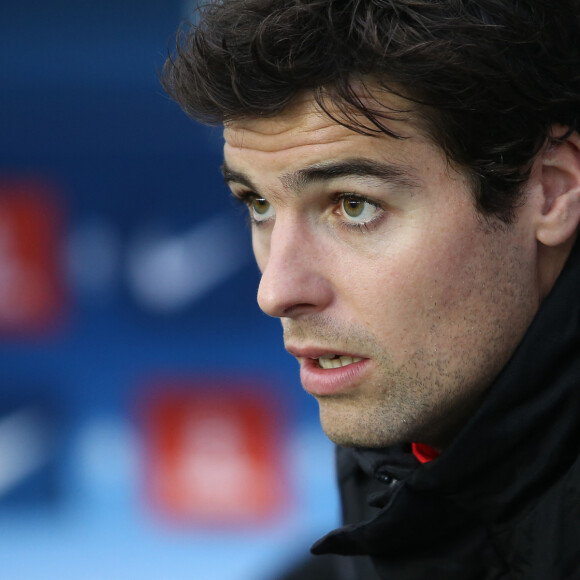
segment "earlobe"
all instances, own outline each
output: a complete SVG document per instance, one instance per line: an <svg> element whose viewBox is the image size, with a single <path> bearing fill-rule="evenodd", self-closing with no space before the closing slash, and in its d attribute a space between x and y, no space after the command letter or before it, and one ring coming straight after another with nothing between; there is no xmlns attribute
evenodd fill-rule
<svg viewBox="0 0 580 580"><path fill-rule="evenodd" d="M565 128L557 127L554 131L554 140L541 152L538 161L541 174L540 179L543 197L543 205L541 213L537 216L536 231L536 237L540 243L550 247L558 246L567 242L573 237L578 228L580 221L580 135L574 131L563 140L557 136L565 134Z"/></svg>

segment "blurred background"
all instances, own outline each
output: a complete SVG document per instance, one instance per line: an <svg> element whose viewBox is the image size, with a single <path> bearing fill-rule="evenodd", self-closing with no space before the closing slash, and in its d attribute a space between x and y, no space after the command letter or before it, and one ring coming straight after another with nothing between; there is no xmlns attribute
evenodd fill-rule
<svg viewBox="0 0 580 580"><path fill-rule="evenodd" d="M8 580L182 580L270 580L307 552L310 544L338 522L338 506L333 477L333 450L319 428L316 404L300 387L296 362L283 350L279 323L260 313L254 301L259 276L251 255L244 213L228 196L218 170L221 159L221 130L197 127L163 94L157 75L179 23L192 14L195 2L172 0L63 1L11 0L0 3L0 555L1 575Z"/></svg>

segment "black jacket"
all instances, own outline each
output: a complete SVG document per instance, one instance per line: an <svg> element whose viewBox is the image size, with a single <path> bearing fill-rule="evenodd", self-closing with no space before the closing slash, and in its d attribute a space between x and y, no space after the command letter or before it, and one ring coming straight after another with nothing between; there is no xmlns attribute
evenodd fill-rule
<svg viewBox="0 0 580 580"><path fill-rule="evenodd" d="M345 526L320 539L312 548L314 554L334 553L356 557L342 559L336 577L351 580L549 580L580 579L580 243L577 244L564 269L507 366L494 383L481 406L449 448L437 460L421 465L405 447L378 450L362 449L338 449L338 468Z"/></svg>

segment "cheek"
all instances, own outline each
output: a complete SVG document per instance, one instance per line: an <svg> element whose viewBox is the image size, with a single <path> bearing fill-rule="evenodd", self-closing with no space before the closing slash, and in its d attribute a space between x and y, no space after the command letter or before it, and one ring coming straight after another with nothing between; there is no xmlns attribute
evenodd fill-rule
<svg viewBox="0 0 580 580"><path fill-rule="evenodd" d="M468 239L459 240L455 239L452 243L437 244L433 243L424 254L421 261L415 264L414 274L421 280L412 292L418 300L423 302L424 309L428 311L435 310L445 311L452 310L470 298L485 265L476 259L475 249L472 245L472 241Z"/></svg>
<svg viewBox="0 0 580 580"><path fill-rule="evenodd" d="M383 337L394 338L402 344L414 341L418 334L423 336L439 329L456 327L474 316L482 301L482 274L489 275L489 265L479 261L473 242L469 239L458 240L456 236L451 239L440 238L434 239L424 237L421 244L412 244L387 253L368 264L359 264L359 268L352 268L344 281L344 294L366 327Z"/></svg>

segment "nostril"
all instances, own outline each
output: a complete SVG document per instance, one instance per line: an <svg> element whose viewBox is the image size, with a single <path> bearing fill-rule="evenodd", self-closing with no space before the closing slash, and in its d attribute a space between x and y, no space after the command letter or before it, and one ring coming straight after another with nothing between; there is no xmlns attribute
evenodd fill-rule
<svg viewBox="0 0 580 580"><path fill-rule="evenodd" d="M258 291L258 303L261 309L267 314L274 317L296 318L314 312L318 312L326 308L332 300L332 288L326 279L319 273L303 267L295 268L293 272L287 269L283 272L270 269L270 264L263 274Z"/></svg>
<svg viewBox="0 0 580 580"><path fill-rule="evenodd" d="M301 303L299 304L295 304L285 309L282 315L284 317L290 318L294 318L299 317L301 313L309 311L317 307L313 304L305 303Z"/></svg>

